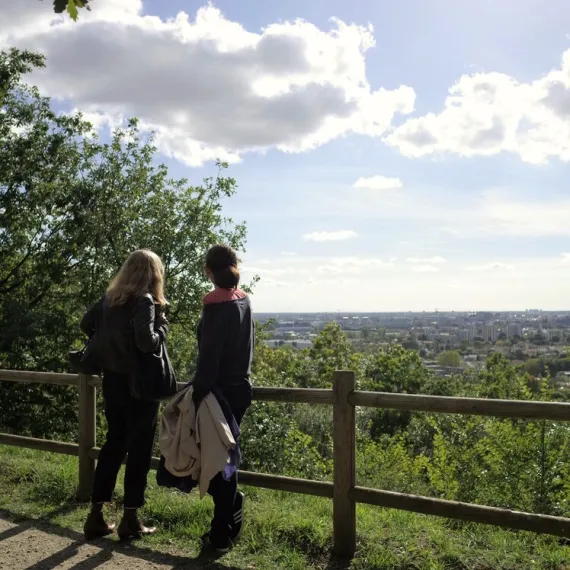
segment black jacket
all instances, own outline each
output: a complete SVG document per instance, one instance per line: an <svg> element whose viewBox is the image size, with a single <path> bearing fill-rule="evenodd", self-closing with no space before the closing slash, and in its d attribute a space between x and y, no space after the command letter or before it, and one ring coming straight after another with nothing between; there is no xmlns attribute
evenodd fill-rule
<svg viewBox="0 0 570 570"><path fill-rule="evenodd" d="M204 305L202 317L198 327L197 335L199 347L199 352L195 377L193 383L195 390L204 394L209 392L216 386L224 392L224 388L250 387L250 378L254 344L254 325L250 301L248 296L240 299Z"/></svg>
<svg viewBox="0 0 570 570"><path fill-rule="evenodd" d="M156 313L155 304L151 295L147 295L129 301L123 305L110 306L105 296L85 314L80 323L81 330L92 339L89 346L90 356L102 369L118 373L128 374L130 370L134 345L143 353L151 353L158 349L167 332L167 326L155 318Z"/></svg>

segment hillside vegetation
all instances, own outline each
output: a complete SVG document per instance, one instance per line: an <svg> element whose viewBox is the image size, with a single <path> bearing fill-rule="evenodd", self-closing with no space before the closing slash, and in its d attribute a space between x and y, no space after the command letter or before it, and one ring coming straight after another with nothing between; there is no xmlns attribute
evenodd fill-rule
<svg viewBox="0 0 570 570"><path fill-rule="evenodd" d="M240 570L423 570L556 570L570 567L570 556L567 549L552 537L538 537L528 533L514 533L490 527L452 524L440 519L364 506L358 508L358 552L352 564L330 559L332 503L328 500L247 488L247 524L242 539L233 551L216 562L221 565ZM15 450L0 446L0 517L21 521L35 518L49 532L49 524L80 531L87 507L73 503L76 480L76 459L27 450ZM149 499L144 515L162 528L160 534L136 544L138 548L173 554L194 559L200 555L199 537L207 528L212 512L212 504L209 498L203 501L157 488L151 473ZM111 511L111 517L118 518L122 500L122 489L119 485Z"/></svg>

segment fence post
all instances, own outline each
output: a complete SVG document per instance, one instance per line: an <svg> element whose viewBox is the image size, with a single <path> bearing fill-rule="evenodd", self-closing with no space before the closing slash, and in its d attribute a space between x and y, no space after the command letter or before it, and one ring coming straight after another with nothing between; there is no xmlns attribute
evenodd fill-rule
<svg viewBox="0 0 570 570"><path fill-rule="evenodd" d="M356 389L355 373L351 371L336 371L333 377L333 390L334 394L333 409L333 442L334 466L333 519L334 553L341 557L352 557L356 550L356 504L350 494L356 483L356 420L355 407L348 402L348 395Z"/></svg>
<svg viewBox="0 0 570 570"><path fill-rule="evenodd" d="M90 457L90 452L92 448L96 446L96 388L90 384L92 376L85 374L79 374L79 449L78 453L79 459L79 481L77 493L77 499L82 502L88 502L91 496L95 469L95 460Z"/></svg>

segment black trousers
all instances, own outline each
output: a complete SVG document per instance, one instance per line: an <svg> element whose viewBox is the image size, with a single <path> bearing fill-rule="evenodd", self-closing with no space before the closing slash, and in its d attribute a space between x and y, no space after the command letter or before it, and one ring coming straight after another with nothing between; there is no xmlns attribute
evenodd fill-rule
<svg viewBox="0 0 570 570"><path fill-rule="evenodd" d="M124 501L125 508L139 508L143 506L148 474L151 464L153 447L157 424L159 404L154 402L147 402L135 399L130 394L127 375L104 371L103 383L104 410L108 425L106 439L99 456L95 475L92 502L97 503L110 502L116 483L117 477L123 461L127 457L124 485L125 494Z"/></svg>
<svg viewBox="0 0 570 570"><path fill-rule="evenodd" d="M214 516L211 525L211 530L212 534L227 536L233 522L234 506L236 498L238 482L238 476L235 472L229 480L224 480L222 473L218 473L211 481L209 486L208 493L212 496L214 503ZM252 390L250 385L242 387L229 387L222 390L223 394L227 401L239 427L243 418L252 401Z"/></svg>

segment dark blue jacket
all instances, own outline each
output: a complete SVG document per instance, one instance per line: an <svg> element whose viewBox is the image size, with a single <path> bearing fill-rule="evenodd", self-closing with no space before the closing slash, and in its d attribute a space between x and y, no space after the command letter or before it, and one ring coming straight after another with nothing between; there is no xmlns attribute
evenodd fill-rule
<svg viewBox="0 0 570 570"><path fill-rule="evenodd" d="M202 316L197 332L199 352L193 385L195 392L204 396L216 387L223 389L242 387L247 390L250 386L250 377L254 346L254 325L250 301L248 296L236 298L236 294L229 290L218 289L205 297Z"/></svg>

